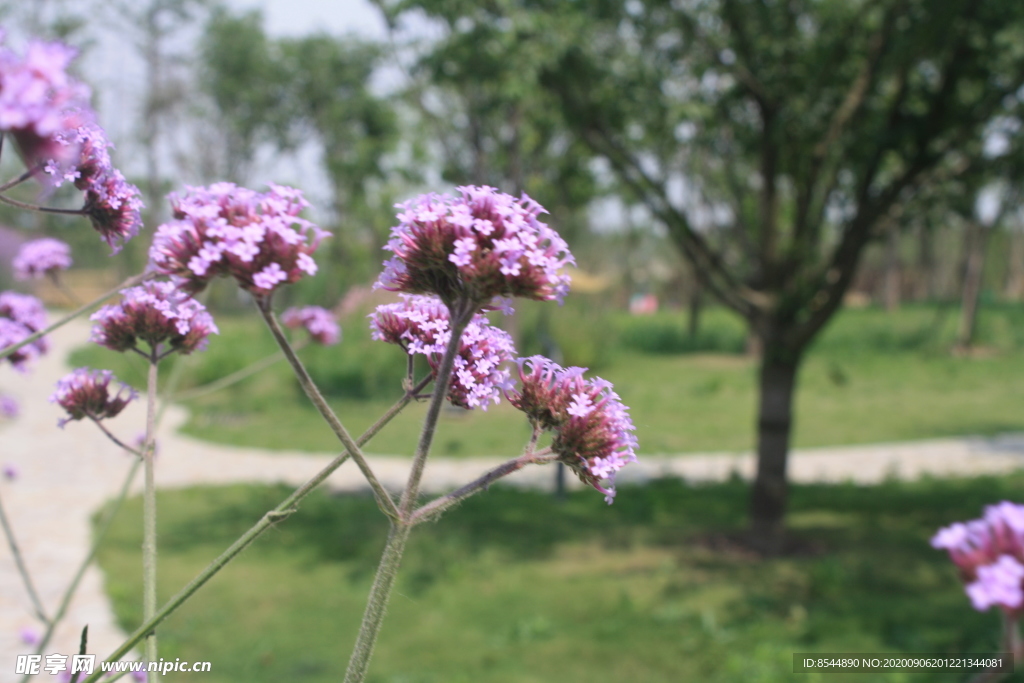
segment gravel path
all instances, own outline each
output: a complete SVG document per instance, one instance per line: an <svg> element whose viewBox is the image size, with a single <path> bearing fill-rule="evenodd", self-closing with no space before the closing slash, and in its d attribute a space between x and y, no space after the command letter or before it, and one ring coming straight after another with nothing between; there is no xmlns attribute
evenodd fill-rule
<svg viewBox="0 0 1024 683"><path fill-rule="evenodd" d="M16 420L0 422L0 465L10 463L20 471L16 481L0 481L0 498L16 532L25 559L46 609L54 611L63 591L88 549L91 515L118 490L132 462L90 424L72 423L62 430L54 428L61 412L47 400L58 378L67 372L66 353L87 339L88 325L77 320L51 335L51 353L38 363L31 374L20 376L3 369L1 391L19 399L23 412ZM790 470L793 481L874 483L889 477L916 478L928 473L937 476L1008 472L1024 465L1024 434L989 438L956 438L907 443L801 450L791 455ZM186 417L184 411L171 409L159 434L162 456L158 459L156 475L160 488L239 482L301 484L323 466L331 456L266 451L209 444L174 433ZM89 624L90 651L104 656L124 640L103 588L103 574L94 566L89 569L61 627L45 654L75 652L82 625ZM0 683L19 680L14 673L16 655L32 651L19 639L19 631L37 625L10 552L4 542L0 548ZM754 470L750 454L700 454L675 457L647 457L622 471L621 482L638 481L661 476L678 476L693 481L717 481L736 473L748 479ZM500 461L488 458L448 460L440 459L430 461L422 487L427 491L442 491L467 481ZM384 485L397 490L406 480L407 460L376 456L371 463ZM139 401L110 424L127 441L143 431L144 408ZM354 465L346 464L329 479L328 485L337 490L363 489L362 479ZM534 467L514 475L509 481L522 486L551 487L551 468Z"/></svg>

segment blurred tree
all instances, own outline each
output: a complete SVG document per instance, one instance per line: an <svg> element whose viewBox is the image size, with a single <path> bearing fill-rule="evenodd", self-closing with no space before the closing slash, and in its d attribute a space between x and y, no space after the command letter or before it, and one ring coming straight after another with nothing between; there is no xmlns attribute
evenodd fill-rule
<svg viewBox="0 0 1024 683"><path fill-rule="evenodd" d="M440 35L412 46L413 57L407 94L423 118L424 135L435 142L440 153L443 179L456 184L487 184L517 195L525 192L545 207L562 235L570 241L589 226L587 210L593 199L602 192L590 162L595 154L566 128L555 98L540 86L539 77L554 64L560 53L536 39L547 34L547 27L533 25L546 19L531 12L516 13L514 3L499 3L508 14L499 22L490 4L459 0L375 0L393 31L406 15L426 16Z"/></svg>
<svg viewBox="0 0 1024 683"><path fill-rule="evenodd" d="M326 268L332 271L326 297L338 296L347 285L371 278L370 254L376 257L391 223L393 198L392 179L403 171L394 159L400 140L400 123L392 101L371 91L371 82L381 56L380 46L352 37L338 38L324 34L275 41L265 34L262 17L257 11L237 16L222 8L213 14L206 27L202 53L202 84L216 111L217 125L227 141L225 171L229 179L243 183L250 174L258 151L265 146L292 154L310 143L318 148L331 192L331 208L337 229L327 248L333 256Z"/></svg>
<svg viewBox="0 0 1024 683"><path fill-rule="evenodd" d="M769 552L782 551L787 493L787 464L798 370L807 349L841 305L866 244L883 233L894 212L916 192L979 157L986 127L999 117L1018 117L1024 74L1024 5L1015 1L927 0L606 0L592 4L494 0L495 25L513 21L524 6L537 10L548 30L535 37L521 36L520 50L549 52L556 41L564 47L556 67L545 72L542 83L559 98L569 123L594 152L601 154L668 230L678 248L693 262L709 292L746 318L761 347L757 431L757 472L751 500L752 539ZM728 251L714 247L698 224L700 212L726 210L735 236Z"/></svg>

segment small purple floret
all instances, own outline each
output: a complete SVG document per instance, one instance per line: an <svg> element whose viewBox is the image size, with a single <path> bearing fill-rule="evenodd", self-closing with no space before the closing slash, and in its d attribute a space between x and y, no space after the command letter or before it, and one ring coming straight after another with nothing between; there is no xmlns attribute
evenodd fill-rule
<svg viewBox="0 0 1024 683"><path fill-rule="evenodd" d="M165 343L173 350L186 354L206 348L209 335L220 332L203 305L170 282L151 282L122 291L122 300L119 304L104 306L89 318L97 323L92 332L91 341L116 351L126 351L137 347L140 341L148 343L152 349Z"/></svg>
<svg viewBox="0 0 1024 683"><path fill-rule="evenodd" d="M308 332L312 340L319 344L327 346L337 344L341 337L341 330L334 313L324 308L316 306L307 306L302 308L293 307L286 310L282 315L281 319L284 325L292 329L303 328Z"/></svg>
<svg viewBox="0 0 1024 683"><path fill-rule="evenodd" d="M5 396L0 396L0 414L10 419L16 418L20 413L20 407L18 401L12 397L4 395Z"/></svg>
<svg viewBox="0 0 1024 683"><path fill-rule="evenodd" d="M190 186L183 195L170 195L174 220L159 227L150 250L150 259L155 271L172 277L175 282L191 293L199 292L217 275L229 275L235 278L241 287L258 296L266 296L282 284L295 282L304 276L315 274L317 267L311 256L328 233L298 215L308 206L300 191L287 187L272 185L267 193L260 193L228 183L218 183L207 188Z"/></svg>
<svg viewBox="0 0 1024 683"><path fill-rule="evenodd" d="M518 200L491 187L459 187L460 196L428 194L397 206L399 225L393 228L386 249L393 253L375 287L412 294L435 294L450 305L463 298L478 306L486 305L496 297L522 297L537 300L563 300L571 280L562 268L575 262L566 244L556 232L536 218L545 210L525 195Z"/></svg>
<svg viewBox="0 0 1024 683"><path fill-rule="evenodd" d="M50 399L66 410L69 416L59 421L58 426L63 427L68 421L79 420L87 417L96 421L118 415L131 400L137 398L137 393L130 386L119 382L120 386L112 397L109 384L116 379L110 370L95 370L87 368L79 368L58 381L57 389Z"/></svg>
<svg viewBox="0 0 1024 683"><path fill-rule="evenodd" d="M15 278L21 280L27 280L33 278L41 278L46 275L65 270L71 266L72 262L70 246L63 241L51 238L41 238L24 244L12 262Z"/></svg>
<svg viewBox="0 0 1024 683"><path fill-rule="evenodd" d="M501 390L510 388L510 372L505 366L515 354L514 344L508 333L495 327L482 315L476 315L467 326L460 340L459 352L455 359L447 398L454 405L468 409L478 407L486 411L489 402L499 403ZM451 337L449 310L437 297L402 295L403 302L378 306L371 319L372 338L401 346L409 355L424 354L435 376Z"/></svg>
<svg viewBox="0 0 1024 683"><path fill-rule="evenodd" d="M959 571L967 593L976 609L983 610L995 605L1009 611L1024 608L1024 510L1024 506L1006 501L986 507L983 518L950 525L939 530L931 540L932 547L946 550Z"/></svg>
<svg viewBox="0 0 1024 683"><path fill-rule="evenodd" d="M10 291L0 292L0 350L19 343L46 327L46 313L41 301L35 297ZM23 346L6 358L16 370L23 372L27 371L28 363L48 350L48 344L43 336L36 340Z"/></svg>
<svg viewBox="0 0 1024 683"><path fill-rule="evenodd" d="M615 497L614 480L618 471L627 464L637 461L635 450L639 444L634 434L635 428L625 407L608 382L599 378L583 379L585 369L576 367L564 368L542 356L518 359L520 387L506 392L509 402L528 416L533 425L554 433L551 449L586 483L604 494L609 505Z"/></svg>

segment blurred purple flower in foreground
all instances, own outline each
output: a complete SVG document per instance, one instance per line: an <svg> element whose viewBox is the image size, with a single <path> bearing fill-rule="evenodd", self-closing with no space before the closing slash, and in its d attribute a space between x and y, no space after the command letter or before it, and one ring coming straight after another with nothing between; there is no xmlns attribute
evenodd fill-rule
<svg viewBox="0 0 1024 683"><path fill-rule="evenodd" d="M33 278L41 278L46 275L65 270L71 266L72 262L70 246L63 241L51 238L41 238L24 244L12 262L15 278L21 280L27 280Z"/></svg>
<svg viewBox="0 0 1024 683"><path fill-rule="evenodd" d="M934 548L947 550L952 561L957 565L968 596L976 609L985 610L996 605L1008 611L1024 608L1024 506L1004 501L996 505L986 507L983 518L962 523L958 522L939 530L930 542Z"/></svg>
<svg viewBox="0 0 1024 683"><path fill-rule="evenodd" d="M118 415L131 400L137 398L137 392L127 385L121 382L116 394L111 396L109 383L116 381L110 370L95 370L83 367L77 369L57 382L56 392L50 397L50 401L56 403L66 410L69 416L59 421L58 426L63 427L68 421L79 420L87 417L96 421Z"/></svg>
<svg viewBox="0 0 1024 683"><path fill-rule="evenodd" d="M513 343L509 334L495 327L482 315L477 315L470 321L460 340L459 352L455 359L448 397L452 404L465 408L481 407L485 411L489 401L500 402L500 390L510 388L509 370L503 366L516 354ZM401 346L409 355L424 354L435 376L451 336L449 312L446 306L436 297L403 295L403 302L379 306L371 316L372 338Z"/></svg>
<svg viewBox="0 0 1024 683"><path fill-rule="evenodd" d="M62 174L76 163L79 148L60 137L60 133L94 119L88 101L90 94L88 87L68 75L67 68L76 54L75 50L63 44L33 41L28 44L23 57L7 47L0 47L0 132L10 133L27 166L35 172L42 170L43 165L57 166ZM40 174L40 179L47 182L47 176Z"/></svg>
<svg viewBox="0 0 1024 683"><path fill-rule="evenodd" d="M609 505L615 497L614 480L619 469L636 460L637 439L632 433L635 429L626 408L608 382L599 378L583 379L585 369L576 367L563 368L541 355L518 360L521 389L506 392L510 403L526 414L534 426L553 432L552 451L586 483L606 495Z"/></svg>
<svg viewBox="0 0 1024 683"><path fill-rule="evenodd" d="M20 472L17 466L12 463L5 463L2 468L2 474L4 478L9 481L13 481L18 478Z"/></svg>
<svg viewBox="0 0 1024 683"><path fill-rule="evenodd" d="M16 399L10 396L3 395L5 396L0 396L0 415L12 419L17 417L20 413L20 407Z"/></svg>
<svg viewBox="0 0 1024 683"><path fill-rule="evenodd" d="M279 286L316 273L317 267L311 256L328 233L298 215L308 204L298 190L273 184L267 193L260 193L228 183L217 183L208 188L189 187L184 195L170 195L174 220L159 227L150 250L150 259L156 271L170 276L190 293L200 292L217 275L232 275L242 288L258 296L266 296Z"/></svg>
<svg viewBox="0 0 1024 683"><path fill-rule="evenodd" d="M316 306L293 307L284 311L281 318L284 325L292 329L305 328L314 342L327 346L337 344L341 337L341 330L334 313L324 308Z"/></svg>
<svg viewBox="0 0 1024 683"><path fill-rule="evenodd" d="M566 244L556 232L536 219L545 210L525 195L518 200L491 187L458 187L461 196L427 194L400 205L399 225L393 228L386 249L393 252L375 286L389 290L414 294L435 294L450 305L459 300L466 300L478 306L490 303L494 298L515 296L538 300L562 300L568 290L570 278L559 270L575 262Z"/></svg>
<svg viewBox="0 0 1024 683"><path fill-rule="evenodd" d="M35 297L10 291L0 292L0 350L21 342L33 334L45 328L46 324L46 315L42 302ZM49 347L44 337L40 338L20 348L12 354L6 357L17 371L27 371L28 362L45 353Z"/></svg>
<svg viewBox="0 0 1024 683"><path fill-rule="evenodd" d="M110 349L121 352L136 348L140 340L146 342L153 348L166 342L172 350L186 354L206 348L208 335L220 333L212 318L203 305L170 282L151 282L122 291L122 301L118 304L105 306L92 315L90 319L99 323L93 328L91 340Z"/></svg>
<svg viewBox="0 0 1024 683"><path fill-rule="evenodd" d="M29 646L37 646L41 639L41 635L38 629L31 627L24 627L19 630L19 638L24 645Z"/></svg>

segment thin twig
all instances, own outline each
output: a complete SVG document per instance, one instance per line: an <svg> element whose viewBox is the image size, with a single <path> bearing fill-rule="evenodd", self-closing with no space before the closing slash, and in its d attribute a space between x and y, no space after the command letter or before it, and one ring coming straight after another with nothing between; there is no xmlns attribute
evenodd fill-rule
<svg viewBox="0 0 1024 683"><path fill-rule="evenodd" d="M102 421L89 414L90 418L97 427L114 443L121 448L141 459L145 456L137 449L126 444L122 441L106 428Z"/></svg>
<svg viewBox="0 0 1024 683"><path fill-rule="evenodd" d="M332 430L354 459L373 490L383 512L391 519L398 519L399 511L391 496L382 486L370 467L364 455L322 395L288 341L272 310L269 296L257 298L257 306L275 339L291 365L303 389L314 405L330 426Z"/></svg>
<svg viewBox="0 0 1024 683"><path fill-rule="evenodd" d="M433 518L465 499L481 491L485 490L494 482L517 471L530 464L545 464L557 460L557 455L542 451L537 453L528 453L508 461L486 473L477 479L423 506L414 512L410 520L412 524L418 524Z"/></svg>
<svg viewBox="0 0 1024 683"><path fill-rule="evenodd" d="M30 211L48 213L68 215L83 216L88 215L87 212L81 209L64 209L52 207L47 207L31 204L13 199L0 193L0 202L22 209Z"/></svg>
<svg viewBox="0 0 1024 683"><path fill-rule="evenodd" d="M30 573L28 571L13 531L2 505L0 503L0 523L2 527L19 573L22 579L37 616L44 624L48 625L50 621L46 614L45 610L32 582Z"/></svg>
<svg viewBox="0 0 1024 683"><path fill-rule="evenodd" d="M143 541L142 545L143 575L143 621L147 621L155 615L157 607L156 579L157 575L156 514L156 494L154 466L154 439L155 435L158 369L158 353L157 346L154 342L151 349L151 355L147 380L147 406L146 429L143 450L144 475L143 510ZM145 640L145 662L157 662L158 658L157 640L155 632L150 631Z"/></svg>

